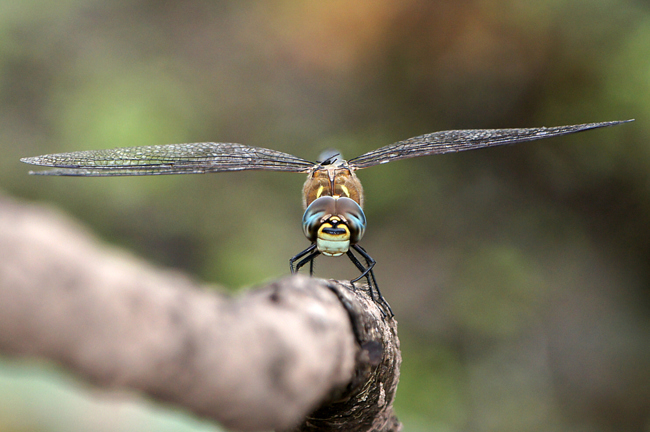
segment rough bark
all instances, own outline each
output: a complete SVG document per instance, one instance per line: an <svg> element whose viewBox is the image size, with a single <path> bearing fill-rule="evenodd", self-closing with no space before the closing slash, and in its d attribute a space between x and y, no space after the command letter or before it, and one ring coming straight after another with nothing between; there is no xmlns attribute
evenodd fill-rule
<svg viewBox="0 0 650 432"><path fill-rule="evenodd" d="M177 272L158 269L114 248L105 247L82 228L55 211L36 205L27 205L0 196L0 351L1 355L41 357L60 363L76 374L100 387L132 390L184 408L234 430L398 430L402 428L391 410L401 362L395 320L385 318L363 291L344 283L294 275L231 298L199 285Z"/></svg>

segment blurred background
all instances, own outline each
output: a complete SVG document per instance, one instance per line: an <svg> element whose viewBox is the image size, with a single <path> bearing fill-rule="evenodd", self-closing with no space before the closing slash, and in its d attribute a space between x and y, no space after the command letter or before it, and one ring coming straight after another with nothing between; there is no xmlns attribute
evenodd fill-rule
<svg viewBox="0 0 650 432"><path fill-rule="evenodd" d="M288 274L288 258L309 246L300 227L302 174L262 172L135 178L31 178L19 157L66 151L202 141L235 142L281 150L313 161L324 148L338 147L347 159L401 139L439 130L545 126L636 118L636 123L564 137L505 147L401 161L358 172L366 191L367 232L362 244L377 261L376 277L399 322L404 364L395 408L407 431L650 431L650 122L650 3L639 0L455 0L265 1L186 1L0 0L0 188L4 193L58 207L90 227L107 242L127 249L161 266L177 268L232 292ZM152 402L102 397L54 366L6 359L0 361L0 431L138 430L215 431L215 427ZM347 259L317 259L316 276L346 279L358 275Z"/></svg>

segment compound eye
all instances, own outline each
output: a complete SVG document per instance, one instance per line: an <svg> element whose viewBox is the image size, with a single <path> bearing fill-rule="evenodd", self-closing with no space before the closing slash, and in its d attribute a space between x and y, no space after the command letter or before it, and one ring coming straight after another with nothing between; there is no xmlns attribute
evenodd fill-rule
<svg viewBox="0 0 650 432"><path fill-rule="evenodd" d="M354 244L358 243L365 233L366 225L366 219L363 211L357 202L349 198L341 197L336 202L336 214L340 216L344 220L350 231L350 242Z"/></svg>
<svg viewBox="0 0 650 432"><path fill-rule="evenodd" d="M328 219L332 215L336 215L336 199L330 196L322 196L311 203L305 211L302 222L304 235L312 242L316 241L319 229L322 224L324 219Z"/></svg>

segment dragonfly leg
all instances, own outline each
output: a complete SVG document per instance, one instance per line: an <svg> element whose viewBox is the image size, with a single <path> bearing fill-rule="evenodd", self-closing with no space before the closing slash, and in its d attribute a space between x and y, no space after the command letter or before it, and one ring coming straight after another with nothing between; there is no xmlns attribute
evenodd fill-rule
<svg viewBox="0 0 650 432"><path fill-rule="evenodd" d="M370 288L372 288L370 278L369 280L368 275L375 263L368 267L364 267L363 265L352 252L353 251L349 250L347 252L348 257L361 273L361 275L356 278L352 279L350 282L353 284L364 277L367 277ZM374 301L374 294L371 289L369 294Z"/></svg>
<svg viewBox="0 0 650 432"><path fill-rule="evenodd" d="M316 249L316 245L313 244L307 248L291 258L289 259L290 265L290 270L292 274L296 273L300 268L310 261L309 259L303 263L301 260L297 266L298 267L294 267L294 263L298 260L311 253ZM317 254L310 258L312 261Z"/></svg>
<svg viewBox="0 0 650 432"><path fill-rule="evenodd" d="M302 267L308 263L310 264L310 276L313 276L313 261L321 252L316 249L316 245L313 245L308 248L290 259L290 266L292 274L298 272ZM294 270L294 262L299 259L300 259L296 265Z"/></svg>
<svg viewBox="0 0 650 432"><path fill-rule="evenodd" d="M320 251L316 250L314 250L308 255L296 264L296 272L301 268L308 263L310 263L310 276L313 276L313 262L315 258L319 255L320 255Z"/></svg>
<svg viewBox="0 0 650 432"><path fill-rule="evenodd" d="M381 308L383 316L393 317L394 314L390 306L381 293L378 287L374 273L373 268L376 262L362 247L357 244L350 246L361 255L366 262L366 267L364 267L349 249L348 256L355 265L362 273L359 277L351 281L352 284L365 276L368 282L371 299L384 308ZM377 294L376 300L373 291L373 286Z"/></svg>

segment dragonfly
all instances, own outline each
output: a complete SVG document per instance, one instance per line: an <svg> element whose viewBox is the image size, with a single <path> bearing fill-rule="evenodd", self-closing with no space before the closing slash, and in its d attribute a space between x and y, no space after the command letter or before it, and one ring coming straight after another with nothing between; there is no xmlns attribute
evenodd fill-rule
<svg viewBox="0 0 650 432"><path fill-rule="evenodd" d="M336 152L322 155L319 161L313 162L281 151L233 143L219 143L209 142L145 146L71 152L22 158L23 163L54 168L47 170L29 172L38 175L94 177L187 174L196 174L251 170L263 170L302 173L308 175L303 187L303 206L305 210L302 220L303 233L312 244L290 259L290 272L295 273L308 264L312 277L314 259L320 255L334 257L346 255L361 274L350 281L353 287L356 282L366 277L368 294L380 307L385 316L394 316L390 306L380 292L374 273L375 261L359 244L366 231L366 218L363 211L364 197L362 185L355 172L362 169L403 159L429 155L449 153L530 141L565 135L629 122L634 120L623 120L551 127L453 130L425 134L384 146L346 161Z"/></svg>

